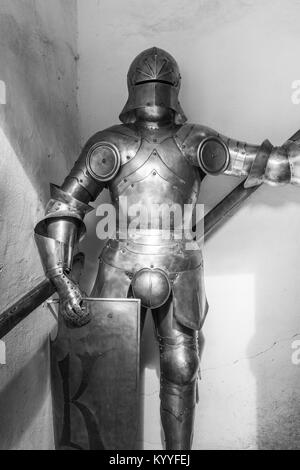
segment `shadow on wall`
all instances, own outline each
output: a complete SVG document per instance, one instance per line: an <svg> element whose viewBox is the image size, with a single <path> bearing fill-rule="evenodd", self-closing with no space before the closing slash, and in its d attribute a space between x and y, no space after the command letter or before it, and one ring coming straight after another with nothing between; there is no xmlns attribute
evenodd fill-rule
<svg viewBox="0 0 300 470"><path fill-rule="evenodd" d="M256 385L256 444L258 449L275 450L300 450L300 402L299 393L300 383L299 366L292 362L293 342L300 337L299 308L300 297L299 290L299 250L293 252L289 247L294 246L297 235L297 219L292 219L289 211L278 213L278 224L275 228L277 234L274 238L274 224L267 225L263 220L260 229L260 243L265 248L265 252L251 250L255 271L255 329L254 334L247 348L247 353L250 369L255 377ZM297 203L296 207L300 207L300 190L290 187L285 189L265 191L264 201L274 207L283 206L281 198L285 197L286 205L290 203L291 199ZM273 264L268 261L276 259L276 271ZM288 197L292 191L294 197ZM250 239L252 230L249 226Z"/></svg>
<svg viewBox="0 0 300 470"><path fill-rule="evenodd" d="M256 332L248 347L248 361L256 383L256 445L258 450L300 450L300 400L299 395L300 379L298 367L292 363L292 344L295 339L300 338L300 327L298 333L292 330L281 333L282 317L286 312L284 305L281 311L281 318L277 315L272 318L273 311L268 310L262 288L265 278L265 268L257 269L256 276L259 295L256 302L256 312L260 312L256 317ZM276 330L278 335L268 335L268 328ZM282 289L275 279L274 284L274 289Z"/></svg>
<svg viewBox="0 0 300 470"><path fill-rule="evenodd" d="M1 0L0 13L0 81L5 84L5 98L1 92L0 103L0 171L1 177L0 264L0 311L34 286L44 275L33 235L34 224L42 217L49 192L49 182L61 183L60 178L65 175L79 152L79 140L77 128L78 116L76 89L77 81L76 61L73 50L76 46L76 1L55 0L51 2L37 1ZM52 444L49 399L49 376L48 336L53 324L43 315L39 315L41 308L15 329L13 333L5 338L8 354L7 361L0 378L0 448L50 448Z"/></svg>
<svg viewBox="0 0 300 470"><path fill-rule="evenodd" d="M60 43L56 38L50 39L44 31L43 19L36 10L29 12L25 9L22 21L17 21L13 14L5 14L5 5L0 16L0 56L1 74L0 79L6 86L6 104L0 107L0 122L2 129L18 157L32 184L45 202L48 196L49 180L55 180L57 174L64 174L66 170L66 159L74 160L78 151L77 143L78 139L76 99L76 88L72 89L68 76L76 77L76 63L74 55L67 44Z"/></svg>
<svg viewBox="0 0 300 470"><path fill-rule="evenodd" d="M38 433L51 435L51 425L49 430L48 414L45 405L48 406L48 399L50 392L50 382L49 375L45 374L45 364L49 364L49 342L46 340L30 360L10 381L0 392L0 449L4 450L11 449L21 449L24 435L32 429L33 438L28 440L31 441L32 449L36 447L34 438ZM44 420L40 418L40 429L34 429L33 426L36 417L42 414L44 414ZM23 406L21 411L18 405L21 399ZM27 448L29 447L27 438Z"/></svg>
<svg viewBox="0 0 300 470"><path fill-rule="evenodd" d="M280 188L270 188L266 186L256 192L237 217L232 218L206 245L206 256L208 271L208 298L210 309L204 329L207 341L205 352L203 375L197 425L197 448L278 449L299 449L300 444L299 421L299 399L297 392L300 385L300 377L296 365L292 364L293 343L299 336L299 311L300 294L298 286L300 250L290 249L295 246L295 237L299 230L298 208L300 203L300 192L291 186ZM226 245L222 244L222 239L226 239ZM268 218L265 211L267 205Z"/></svg>

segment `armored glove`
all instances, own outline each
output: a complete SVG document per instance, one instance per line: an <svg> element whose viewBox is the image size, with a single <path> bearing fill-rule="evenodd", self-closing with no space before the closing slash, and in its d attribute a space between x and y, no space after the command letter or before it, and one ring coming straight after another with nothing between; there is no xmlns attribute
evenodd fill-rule
<svg viewBox="0 0 300 470"><path fill-rule="evenodd" d="M69 326L79 327L86 324L90 321L89 312L82 307L82 303L83 295L78 285L65 274L55 276L55 277L51 279L55 286L57 290L59 296L60 302L60 312Z"/></svg>

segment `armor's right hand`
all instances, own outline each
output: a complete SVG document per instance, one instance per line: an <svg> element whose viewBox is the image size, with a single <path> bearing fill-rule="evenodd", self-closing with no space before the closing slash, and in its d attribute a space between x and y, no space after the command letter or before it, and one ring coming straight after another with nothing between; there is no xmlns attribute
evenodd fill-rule
<svg viewBox="0 0 300 470"><path fill-rule="evenodd" d="M55 277L51 279L55 286L57 290L59 296L60 302L60 311L65 320L68 325L75 327L80 327L86 324L90 321L89 311L82 308L82 302L83 296L78 285L65 274L55 276Z"/></svg>

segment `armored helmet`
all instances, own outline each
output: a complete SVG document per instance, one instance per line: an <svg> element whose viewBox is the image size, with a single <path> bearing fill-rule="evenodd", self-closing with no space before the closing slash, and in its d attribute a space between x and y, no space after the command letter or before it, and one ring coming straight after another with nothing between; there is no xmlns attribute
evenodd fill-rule
<svg viewBox="0 0 300 470"><path fill-rule="evenodd" d="M136 121L135 112L136 109L150 106L163 106L172 109L175 113L175 123L182 124L187 120L178 100L181 78L177 63L171 55L162 49L153 47L143 51L135 58L130 67L127 76L127 82L129 95L127 102L120 115L120 120L124 123L132 123Z"/></svg>

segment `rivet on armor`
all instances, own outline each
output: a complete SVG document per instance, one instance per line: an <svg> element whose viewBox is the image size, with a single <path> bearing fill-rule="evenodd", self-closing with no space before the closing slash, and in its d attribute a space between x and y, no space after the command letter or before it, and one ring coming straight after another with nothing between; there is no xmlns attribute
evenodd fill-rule
<svg viewBox="0 0 300 470"><path fill-rule="evenodd" d="M152 175L153 174L154 177L157 173L156 172L156 171L153 171Z"/></svg>
<svg viewBox="0 0 300 470"><path fill-rule="evenodd" d="M130 160L131 158L128 154L126 157L127 160Z"/></svg>

